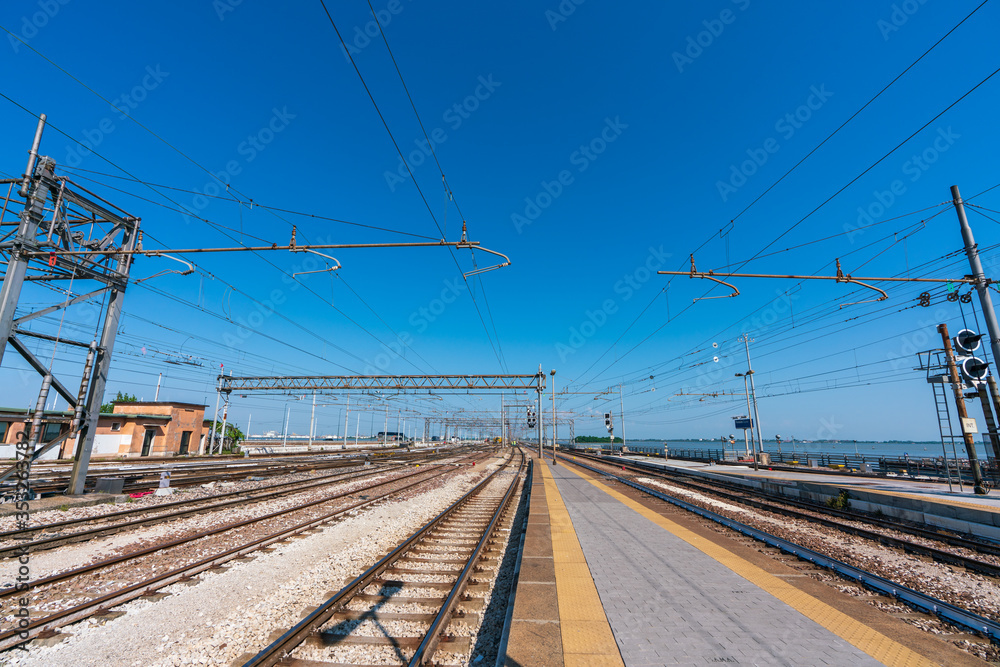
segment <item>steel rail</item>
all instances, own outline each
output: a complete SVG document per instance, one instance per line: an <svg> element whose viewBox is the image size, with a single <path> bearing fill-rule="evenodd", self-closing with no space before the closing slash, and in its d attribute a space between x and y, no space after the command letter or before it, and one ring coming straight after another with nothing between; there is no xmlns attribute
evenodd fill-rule
<svg viewBox="0 0 1000 667"><path fill-rule="evenodd" d="M523 451L519 451L521 460L513 481L497 508L491 520L488 524L442 607L436 616L421 643L410 658L408 665L419 667L426 664L433 656L440 640L440 634L449 622L460 597L464 592L473 571L485 546L490 539L502 515L508 506L516 488L525 464L525 456Z"/></svg>
<svg viewBox="0 0 1000 667"><path fill-rule="evenodd" d="M269 667L276 664L332 618L339 606L372 583L381 573L395 563L414 545L486 487L493 479L512 459L512 453L503 466L492 473L440 514L415 532L408 538L340 590L337 594L329 598L297 624L245 663L242 667Z"/></svg>
<svg viewBox="0 0 1000 667"><path fill-rule="evenodd" d="M514 607L516 598L516 593L520 575L530 512L530 500L534 470L534 460L531 460L523 487L522 501L525 505L523 519L519 530L520 532L519 542L515 558L514 567L510 580L506 611L504 621L497 644L497 658L495 667L505 667L507 661L506 656L513 620Z"/></svg>
<svg viewBox="0 0 1000 667"><path fill-rule="evenodd" d="M141 518L113 525L105 525L66 534L60 534L34 540L16 542L8 546L0 547L0 556L17 555L25 549L32 553L53 548L60 543L87 540L100 536L105 533L115 533L149 524L158 523L218 509L222 509L251 502L270 500L282 496L309 490L317 486L322 486L339 481L351 481L386 472L386 469L381 468L344 480L325 480L304 488L288 490L250 499L238 498L207 506L193 507L164 515ZM10 531L0 536L17 540L16 534L20 531ZM0 589L0 598L5 595L12 589ZM103 516L76 520L85 522ZM50 528L54 525L41 526L34 530ZM43 580L36 580L32 585L39 585ZM172 546L183 542L175 541L168 544ZM341 496L335 495L328 497L334 499ZM148 511L156 508L140 508ZM233 492L238 495L247 492ZM181 501L188 504L193 501ZM315 502L326 502L322 500Z"/></svg>
<svg viewBox="0 0 1000 667"><path fill-rule="evenodd" d="M279 483L256 489L231 491L206 497L176 501L145 507L134 508L90 517L86 517L39 525L17 530L0 533L0 543L12 539L21 539L27 534L59 529L82 524L114 520L138 514L157 512L185 506L193 507L191 512L170 514L148 518L150 522L166 520L186 514L212 510L228 506L242 501L256 502L325 485L343 479L360 479L373 474L393 471L406 466L409 463L392 464L369 471L364 471L360 460L339 467L363 469L351 472L338 472L316 478ZM413 459L422 463L431 462L454 455L439 454ZM198 503L209 503L231 497L239 497L239 500L195 507ZM7 550L0 546L0 557ZM117 526L104 526L110 531ZM63 536L69 538L81 532Z"/></svg>
<svg viewBox="0 0 1000 667"><path fill-rule="evenodd" d="M421 475L424 471L419 471L403 477L384 481L363 488L339 493L308 502L290 509L280 510L263 515L225 524L173 540L152 545L143 549L107 559L32 581L30 585L34 588L64 580L90 572L195 541L266 520L280 517L294 511L305 509L374 489ZM38 550L32 548L46 540L25 543L8 548L17 554L30 553ZM17 593L16 587L7 587L0 590L0 599ZM92 531L83 531L72 535L53 539L66 539L78 536L83 536ZM129 526L129 524L120 524L117 528ZM108 530L110 526L99 530Z"/></svg>
<svg viewBox="0 0 1000 667"><path fill-rule="evenodd" d="M771 534L637 483L615 474L600 470L573 460L575 465L600 475L611 478L623 484L727 527L804 560L833 571L840 575L858 582L864 586L886 594L909 605L935 615L949 622L986 635L993 643L1000 643L1000 623L869 572Z"/></svg>
<svg viewBox="0 0 1000 667"><path fill-rule="evenodd" d="M386 496L361 501L318 517L311 519L194 562L72 607L33 621L26 627L0 632L0 651L27 640L21 637L21 632L29 632L28 640L47 630L55 629L142 596L177 582L186 580L199 573L272 544L321 525L349 512L383 501ZM416 481L389 494L396 495L446 474L449 470L444 470L425 479Z"/></svg>
<svg viewBox="0 0 1000 667"><path fill-rule="evenodd" d="M990 555L1000 557L1000 548L997 544L971 539L932 528L924 528L902 524L897 521L891 521L848 510L840 510L821 506L807 501L786 497L732 481L727 482L712 478L712 482L725 489L742 493L752 492L781 503L809 511L820 511L842 519L856 521L911 534L915 536ZM630 462L622 465L647 474L657 475L674 483L722 495L734 500L750 503L766 503L749 498L741 498L716 489L703 478L680 471L671 471L672 474L686 479L680 480L667 476L663 470L637 462ZM995 568L997 572L987 572L995 576L1000 576L1000 568L977 561L971 561L989 568ZM834 522L833 526L843 530L850 529ZM802 518L822 520L815 517L807 517ZM789 510L775 509L774 511L783 512ZM591 460L597 460L592 457L583 456Z"/></svg>

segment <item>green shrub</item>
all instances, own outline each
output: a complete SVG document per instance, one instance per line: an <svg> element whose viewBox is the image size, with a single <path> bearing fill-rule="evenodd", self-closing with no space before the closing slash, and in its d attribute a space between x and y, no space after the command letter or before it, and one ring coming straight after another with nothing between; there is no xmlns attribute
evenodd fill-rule
<svg viewBox="0 0 1000 667"><path fill-rule="evenodd" d="M841 490L837 497L828 499L826 505L832 509L846 509L850 507L850 498L848 490Z"/></svg>

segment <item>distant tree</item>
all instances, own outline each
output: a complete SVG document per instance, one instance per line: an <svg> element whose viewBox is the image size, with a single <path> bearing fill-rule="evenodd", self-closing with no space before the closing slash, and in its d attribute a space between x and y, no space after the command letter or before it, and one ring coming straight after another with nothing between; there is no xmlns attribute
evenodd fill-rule
<svg viewBox="0 0 1000 667"><path fill-rule="evenodd" d="M606 443L610 442L610 437L584 436L576 436L574 440L577 443ZM617 442L623 442L622 438L616 436L614 440Z"/></svg>
<svg viewBox="0 0 1000 667"><path fill-rule="evenodd" d="M102 404L100 411L102 413L114 413L114 403L118 403L137 402L137 398L133 395L132 395L118 391L115 399L111 402Z"/></svg>
<svg viewBox="0 0 1000 667"><path fill-rule="evenodd" d="M238 443L245 439L244 433L237 427L230 423L226 425L225 437L222 440L222 450L228 449L233 450L237 447ZM215 428L215 434L222 434L222 423L217 421Z"/></svg>

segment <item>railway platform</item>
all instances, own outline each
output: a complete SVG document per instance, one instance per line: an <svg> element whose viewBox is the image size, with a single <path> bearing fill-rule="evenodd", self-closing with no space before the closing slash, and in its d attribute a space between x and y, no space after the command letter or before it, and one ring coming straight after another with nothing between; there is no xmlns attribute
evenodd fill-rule
<svg viewBox="0 0 1000 667"><path fill-rule="evenodd" d="M968 482L961 488L956 482L950 490L948 484L936 481L901 478L880 478L842 474L814 474L807 471L772 470L766 467L755 470L750 466L711 465L707 463L642 457L609 457L610 461L639 464L662 470L673 470L708 479L715 477L729 481L740 481L747 487L795 499L805 499L823 503L847 491L851 507L899 519L932 525L993 540L1000 541L1000 489L993 489L988 495L976 495Z"/></svg>
<svg viewBox="0 0 1000 667"><path fill-rule="evenodd" d="M985 665L980 659L809 576L809 571L768 557L755 548L675 513L671 514L595 474L570 465L535 459L530 509L506 655L503 664L540 666L623 665L627 666L733 664L754 665Z"/></svg>

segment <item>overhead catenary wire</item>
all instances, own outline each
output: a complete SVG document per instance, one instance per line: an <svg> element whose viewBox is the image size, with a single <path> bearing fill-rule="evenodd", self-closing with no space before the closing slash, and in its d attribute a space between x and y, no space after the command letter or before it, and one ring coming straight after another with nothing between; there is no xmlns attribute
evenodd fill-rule
<svg viewBox="0 0 1000 667"><path fill-rule="evenodd" d="M856 182L947 112L990 80L1000 71L998 67L913 132L843 185L783 231L776 237L748 259L739 264L737 270L752 261L811 217L836 197ZM603 369L596 375L595 379L633 352L666 326L670 322L665 322ZM711 293L718 285L714 284L704 293L703 297ZM688 310L694 304L689 304L678 315Z"/></svg>
<svg viewBox="0 0 1000 667"><path fill-rule="evenodd" d="M444 231L438 221L428 200L413 174L409 164L404 155L372 93L336 24L324 0L319 0L321 6L335 32L343 50L359 79L401 160L406 168L412 182L425 206L435 226L443 237ZM495 343L477 302L470 289L470 296L478 316L499 364L506 371L506 365L498 338ZM448 249L457 268L461 273L461 266L453 251ZM468 279L462 271L463 279L468 285Z"/></svg>

